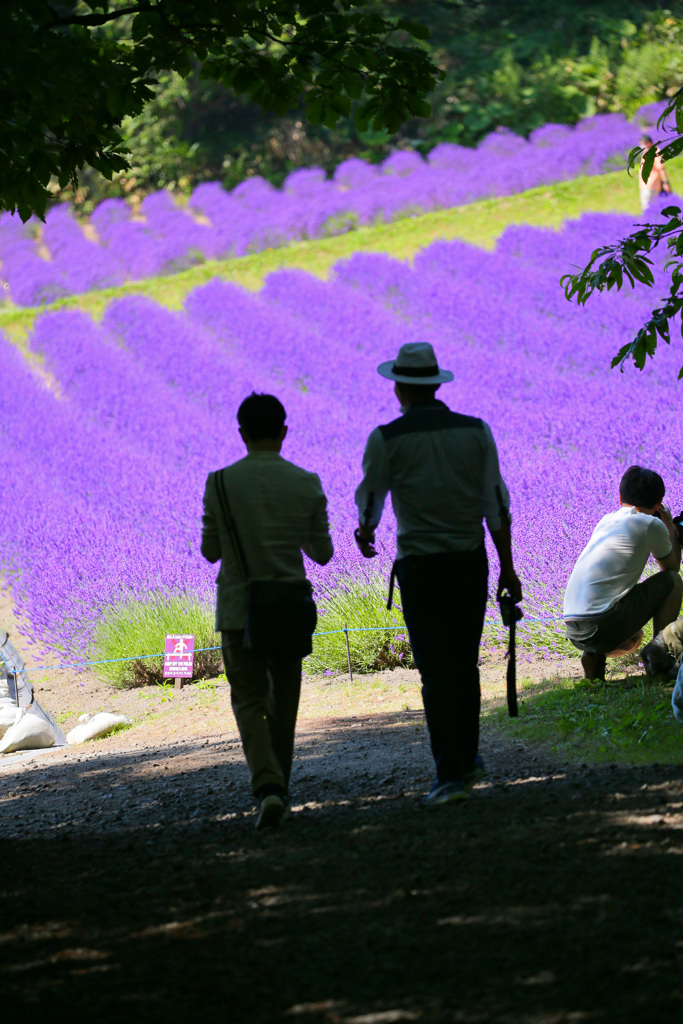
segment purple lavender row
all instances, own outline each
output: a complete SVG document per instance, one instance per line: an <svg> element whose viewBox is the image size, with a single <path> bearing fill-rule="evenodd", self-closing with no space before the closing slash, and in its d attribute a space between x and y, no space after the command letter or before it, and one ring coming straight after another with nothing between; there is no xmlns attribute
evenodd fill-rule
<svg viewBox="0 0 683 1024"><path fill-rule="evenodd" d="M30 369L26 361L5 338L0 338L0 372L4 380L11 380L20 400L4 425L0 456L4 509L2 520L4 575L13 585L13 595L20 611L27 617L36 636L68 651L78 650L101 606L100 594L130 579L132 566L139 577L145 553L137 551L136 526L141 513L129 496L136 493L135 482L149 474L149 461L126 449L117 435L101 428L62 395L58 397ZM63 334L62 339L68 346L69 336Z"/></svg>
<svg viewBox="0 0 683 1024"><path fill-rule="evenodd" d="M425 338L434 343L441 361L456 372L456 380L441 391L450 406L485 416L493 426L513 501L516 547L531 612L556 612L569 569L600 511L613 502L622 469L634 460L652 465L664 475L676 512L683 493L677 478L682 429L677 414L676 355L666 352L641 375L609 371L609 359L642 316L649 296L605 297L588 313L566 303L557 285L557 264L590 252L596 234L628 230L630 222L592 215L556 233L521 228L503 236L495 253L485 253L460 243L436 243L417 258L413 267L383 256L359 256L338 266L336 277L327 284L300 272L278 272L258 296L218 281L194 290L183 313L173 313L143 298L127 298L111 303L100 327L80 313L61 311L40 317L31 340L59 391L51 392L7 341L0 344L0 373L15 382L20 408L5 421L0 463L6 498L0 540L17 599L41 641L74 655L83 648L103 610L121 600L153 593L207 594L214 574L198 553L201 494L206 473L242 454L233 416L240 400L252 388L278 393L286 405L291 431L285 454L320 474L329 497L337 555L332 565L313 576L320 591L371 572L350 540L355 514L352 500L364 441L371 427L398 414L391 389L374 371L379 360L392 357L403 340ZM383 523L380 568L385 573L392 555L391 515Z"/></svg>
<svg viewBox="0 0 683 1024"><path fill-rule="evenodd" d="M616 500L620 473L633 461L655 466L668 482L674 504L681 502L677 375L681 354L664 351L641 376L630 367L623 375L608 369L613 352L631 336L649 309L649 295L601 296L589 314L567 303L558 288L555 268L545 269L543 246L538 246L538 263L522 267L504 256L505 236L496 255L472 252L470 261L462 243L438 243L420 255L414 272L382 256L358 256L339 268L340 279L354 281L361 289L370 282L374 297L387 299L403 317L430 322L439 337L440 358L458 374L454 384L443 390L445 398L463 412L483 415L492 425L500 446L503 471L514 495L515 543L520 555L532 608L559 608L563 586L577 554L604 506ZM566 233L569 250L580 241L580 224L585 230L584 254L590 251L596 231L605 239L605 217L590 215L554 238L559 257L567 259L562 245ZM531 250L536 229L523 229ZM628 231L631 223L624 217L619 231ZM492 302L490 282L496 280L496 297Z"/></svg>
<svg viewBox="0 0 683 1024"><path fill-rule="evenodd" d="M88 640L93 623L103 608L131 596L142 598L149 591L202 593L210 587L213 572L197 554L197 530L202 484L207 472L242 454L233 421L226 425L222 409L237 404L246 391L259 384L273 390L281 387L282 353L279 338L272 338L271 350L264 349L263 324L260 331L261 351L252 353L251 339L237 352L181 315L168 312L145 299L134 298L114 302L107 311L103 330L78 311L50 313L39 319L31 339L31 348L42 356L62 396L57 410L67 409L73 420L67 428L61 424L49 441L42 437L39 452L45 467L28 478L41 478L57 452L56 469L68 466L72 478L63 481L68 494L80 494L95 516L102 505L108 507L118 544L94 528L86 546L77 509L60 517L52 541L74 570L61 576L53 560L48 565L55 577L50 586L36 587L41 611L31 618L51 644L69 649ZM293 422L324 424L327 399L309 402L305 415L297 415L297 398L303 394L295 380L287 399ZM240 307L254 303L254 297L225 285L232 321L242 331L246 311ZM100 462L116 489L106 498L90 481ZM74 442L60 448L60 437L78 439L84 430L74 424L84 424L88 442L76 450Z"/></svg>
<svg viewBox="0 0 683 1024"><path fill-rule="evenodd" d="M211 588L212 572L198 556L194 521L201 511L201 490L205 473L216 465L202 462L217 433L215 419L145 366L127 348L81 313L67 311L47 314L39 320L31 338L31 348L43 356L47 367L58 383L61 400L79 426L67 434L67 449L74 476L64 493L79 495L94 520L101 511L106 529L93 522L88 537L83 536L78 513L61 519L55 535L60 556L75 568L76 577L63 580L57 569L40 617L53 646L57 643L71 651L88 643L93 625L102 610L121 599L141 598L156 590L205 592ZM78 439L84 428L93 436L84 453L71 452L72 436ZM54 443L42 445L47 461L60 441L57 434ZM164 339L164 321L157 327L156 346ZM100 491L90 483L92 476L101 483Z"/></svg>
<svg viewBox="0 0 683 1024"><path fill-rule="evenodd" d="M444 143L432 150L426 160L415 152L396 152L376 167L354 158L339 165L330 181L319 168L292 171L280 191L261 178L251 178L227 193L218 182L197 186L184 210L165 191L146 197L135 215L123 199L105 200L93 213L86 233L64 205L49 211L39 245L34 239L38 224L21 225L17 217L0 215L0 275L13 302L23 306L49 303L62 296L118 285L126 280L173 273L208 259L238 256L297 240L341 233L358 224L364 225L466 204L487 197L506 195L584 174L598 174L625 163L625 156L637 141L638 127L616 113L588 118L575 127L548 124L532 133L528 141L504 129L493 132L474 149ZM654 122L663 104L654 104L639 110L636 120Z"/></svg>
<svg viewBox="0 0 683 1024"><path fill-rule="evenodd" d="M383 255L358 256L338 268L338 278L362 283L361 299L367 304L365 291L392 304L400 315L433 330L435 343L460 370L457 383L443 392L464 411L481 412L495 424L509 455L517 465L527 464L532 478L541 472L529 464L529 451L561 450L566 440L573 449L598 429L613 429L613 411L625 397L625 416L643 381L630 379L628 388L617 373L607 379L609 402L597 415L590 406L579 414L572 405L567 373L571 369L603 374L614 351L615 340L631 336L636 321L647 312L647 296L626 304L622 296L606 295L587 312L569 305L557 285L557 274L546 258L558 254L560 263L577 250L583 255L593 247L595 234L603 240L610 229L617 233L630 229L630 220L599 215L587 218L559 234L529 228L513 230L512 249L519 251L520 234L528 243L528 257L535 249L540 264L529 263L521 274L519 264L504 255L511 239L503 236L496 254L483 253L461 243L436 243L416 258L416 271ZM307 311L306 318L325 325L326 334L353 330L344 312L358 306L348 296L348 285L332 289L297 272L282 272L270 276L262 294L294 310L298 302ZM506 409L504 399L510 394L496 357L491 358L492 338L511 380L517 380L514 408ZM571 410L566 424L548 413L548 397L561 409ZM539 339L543 344L541 375L527 373L538 354ZM491 280L507 299L501 308L491 301ZM673 375L664 386L672 403ZM525 441L531 433L537 441L530 449ZM607 441L600 450L611 452L615 446ZM674 367L661 364L663 373L670 374ZM585 386L577 381L572 385L580 391ZM557 243L566 240L568 251ZM586 390L595 385L589 378Z"/></svg>
<svg viewBox="0 0 683 1024"><path fill-rule="evenodd" d="M347 575L349 565L360 572L360 558L352 539L355 515L349 483L357 476L362 445L372 425L372 409L367 407L358 391L357 382L365 372L374 344L371 333L366 332L361 346L356 337L341 338L312 329L305 318L292 317L287 309L275 308L260 295L254 295L218 280L190 293L186 305L187 314L193 322L212 329L233 351L241 349L257 358L260 365L260 390L270 388L281 397L287 409L292 432L287 444L288 457L305 465L320 476L330 500L330 517L333 535L340 558L329 569L321 570L311 564L312 578L322 586L329 586L334 580ZM301 284L311 280L308 275L301 274ZM304 292L302 310L308 308ZM402 326L394 324L395 337Z"/></svg>
<svg viewBox="0 0 683 1024"><path fill-rule="evenodd" d="M331 498L331 520L339 551L347 553L340 563L315 575L320 585L329 588L339 577L348 575L349 557L355 563L361 561L351 539L354 515L348 492L348 482L357 471L358 451L371 424L367 413L360 423L349 413L353 408L353 373L339 374L336 362L348 362L348 352L339 347L331 364L329 340L320 337L290 319L284 310L274 312L260 297L218 280L194 291L188 298L186 316L167 312L145 298L128 298L111 303L102 325L144 363L145 372L160 373L173 393L178 387L197 402L197 417L202 407L210 410L212 427L205 430L204 449L198 452L198 465L210 450L213 461L204 463L204 473L244 454L233 419L226 417L226 409L234 410L243 396L255 388L277 392L285 402L292 430L287 456L304 461L320 475ZM355 342L352 348L359 372L363 369ZM202 484L188 501L196 500ZM336 394L337 401L330 403L330 394ZM349 426L355 429L349 441Z"/></svg>
<svg viewBox="0 0 683 1024"><path fill-rule="evenodd" d="M211 572L198 557L196 527L203 480L206 472L242 454L233 424L220 415L255 385L278 391L285 397L299 446L318 451L317 468L332 482L342 476L328 452L329 444L338 445L347 413L341 409L333 429L328 395L334 379L316 396L319 381L302 391L302 380L325 365L325 346L304 332L297 352L288 352L283 322L253 296L222 284L216 294L210 286L193 296L215 328L224 312L228 326L220 336L197 327L197 323L140 298L122 299L109 306L102 330L80 312L48 313L37 322L30 347L42 356L59 389L60 401L37 387L45 409L33 408L25 423L40 418L42 427L36 452L41 468L28 470L28 481L51 475L55 488L67 496L64 513L57 516L52 535L54 554L34 580L38 609L21 606L52 645L71 649L87 641L92 625L103 608L125 598L153 591L202 593L210 586ZM13 531L25 588L40 566L30 564L31 536L21 548L21 531L16 523ZM306 372L283 385L282 374L289 374L292 358L307 359L308 344L317 357L307 360ZM343 535L349 534L350 508L346 500ZM57 562L60 551L71 570L61 574ZM16 451L31 452L30 433ZM82 505L89 508L88 529L83 531ZM97 530L97 518L110 523L106 531ZM19 454L11 474L17 478Z"/></svg>

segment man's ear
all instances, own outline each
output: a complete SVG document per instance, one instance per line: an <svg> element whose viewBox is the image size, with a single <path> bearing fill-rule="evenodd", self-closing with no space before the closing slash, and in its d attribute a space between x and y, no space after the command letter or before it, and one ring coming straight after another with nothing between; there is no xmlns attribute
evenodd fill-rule
<svg viewBox="0 0 683 1024"><path fill-rule="evenodd" d="M238 430L243 442L244 442L248 447L249 441L247 436L241 427L238 427Z"/></svg>
<svg viewBox="0 0 683 1024"><path fill-rule="evenodd" d="M285 424L282 429L279 439L282 443L283 442L287 435L288 431L288 426Z"/></svg>

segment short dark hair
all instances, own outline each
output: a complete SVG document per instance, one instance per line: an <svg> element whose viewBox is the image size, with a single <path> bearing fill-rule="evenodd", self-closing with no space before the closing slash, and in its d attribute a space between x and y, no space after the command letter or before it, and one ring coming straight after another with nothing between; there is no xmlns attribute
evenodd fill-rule
<svg viewBox="0 0 683 1024"><path fill-rule="evenodd" d="M248 439L254 441L277 438L281 432L285 423L286 413L283 405L274 395L252 392L240 405L237 415L238 424Z"/></svg>
<svg viewBox="0 0 683 1024"><path fill-rule="evenodd" d="M645 143L652 144L653 142L652 138L648 135L647 134L643 134L640 138L641 143Z"/></svg>
<svg viewBox="0 0 683 1024"><path fill-rule="evenodd" d="M400 381L398 383L402 393L413 401L428 400L434 396L439 385L431 385L408 383Z"/></svg>
<svg viewBox="0 0 683 1024"><path fill-rule="evenodd" d="M620 497L624 503L646 508L652 508L663 500L665 493L665 486L663 480L659 474L652 470L633 465L626 470L620 482Z"/></svg>

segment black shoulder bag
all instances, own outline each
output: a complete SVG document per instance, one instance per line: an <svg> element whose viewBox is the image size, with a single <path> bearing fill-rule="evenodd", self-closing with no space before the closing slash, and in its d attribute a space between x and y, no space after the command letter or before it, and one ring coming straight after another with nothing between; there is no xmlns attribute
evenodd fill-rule
<svg viewBox="0 0 683 1024"><path fill-rule="evenodd" d="M244 648L260 656L288 659L301 659L312 652L312 637L317 621L317 611L312 595L312 589L308 580L257 580L250 577L244 552L229 506L221 471L217 471L214 475L219 500L239 565L247 583L246 617L244 639Z"/></svg>

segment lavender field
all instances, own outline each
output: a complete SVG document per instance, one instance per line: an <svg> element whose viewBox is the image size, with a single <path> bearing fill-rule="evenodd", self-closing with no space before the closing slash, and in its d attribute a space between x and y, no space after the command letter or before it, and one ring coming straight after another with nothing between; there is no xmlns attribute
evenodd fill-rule
<svg viewBox="0 0 683 1024"><path fill-rule="evenodd" d="M44 227L33 221L23 226L17 216L0 215L0 280L6 296L20 306L47 304L63 296L116 286L127 280L172 273L207 260L228 258L287 244L292 241L342 233L360 225L368 225L435 210L459 206L488 197L510 195L536 186L625 167L626 155L637 142L641 124L655 124L663 103L640 108L632 124L619 114L597 115L573 127L549 124L533 132L528 141L505 129L492 133L474 149L444 143L431 151L426 161L416 152L396 152L378 166L355 159L339 164L331 181L317 168L293 171L280 190L258 177L247 180L228 193L217 183L199 184L183 208L166 191L147 196L135 213L123 199L106 200L96 208L85 230L64 204L49 211Z"/></svg>
<svg viewBox="0 0 683 1024"><path fill-rule="evenodd" d="M151 634L142 627L174 595L179 612L202 616L210 635L214 570L199 555L199 523L205 474L243 454L235 423L236 405L253 389L278 393L287 408L290 431L283 454L320 474L329 499L336 557L327 568L310 567L323 610L319 629L336 628L340 615L353 617L355 625L392 625L381 605L383 582L393 557L393 522L388 514L380 530L381 558L365 563L355 549L353 492L359 479L362 449L369 430L398 414L391 386L374 372L404 341L427 339L457 378L439 393L452 408L488 419L498 442L502 469L511 491L515 550L531 619L559 615L565 580L596 519L615 504L620 475L632 461L650 465L663 474L675 512L683 505L679 466L683 439L676 377L681 355L665 351L643 373L610 371L609 361L648 308L651 292L600 296L581 311L566 301L557 280L570 264L582 263L595 245L630 229L628 216L590 214L558 231L529 228L508 228L491 254L459 242L437 242L421 252L412 267L383 255L358 255L338 265L329 283L291 269L271 274L258 295L217 279L189 293L183 312L171 312L141 296L112 300L99 324L73 309L39 315L29 340L30 360L4 336L0 342L0 370L19 406L3 417L0 457L4 512L0 529L5 577L36 638L51 652L77 659L103 651L102 638L124 604L130 650L141 654ZM527 645L562 645L556 623L526 626ZM340 649L320 639L313 655L316 668L335 668Z"/></svg>

